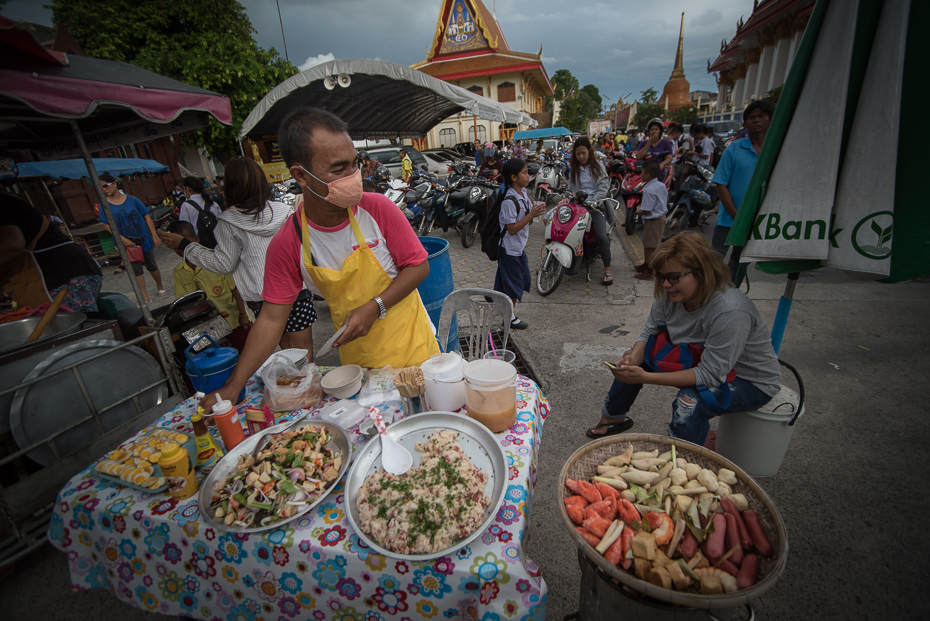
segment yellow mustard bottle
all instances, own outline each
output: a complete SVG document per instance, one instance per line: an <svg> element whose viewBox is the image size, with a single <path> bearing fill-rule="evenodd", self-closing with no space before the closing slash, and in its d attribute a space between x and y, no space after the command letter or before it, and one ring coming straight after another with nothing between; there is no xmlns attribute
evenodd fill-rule
<svg viewBox="0 0 930 621"><path fill-rule="evenodd" d="M168 492L172 497L179 499L186 499L196 494L199 488L199 483L196 476L187 451L174 442L163 445L159 465L169 487Z"/></svg>
<svg viewBox="0 0 930 621"><path fill-rule="evenodd" d="M224 455L223 451L219 448L209 432L203 419L203 409L198 407L197 411L191 418L197 445L196 465L204 474L209 473Z"/></svg>

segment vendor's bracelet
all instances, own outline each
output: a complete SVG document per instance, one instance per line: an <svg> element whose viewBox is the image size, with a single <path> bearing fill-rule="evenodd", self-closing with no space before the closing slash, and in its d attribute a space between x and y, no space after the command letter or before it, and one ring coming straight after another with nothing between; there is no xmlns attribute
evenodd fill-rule
<svg viewBox="0 0 930 621"><path fill-rule="evenodd" d="M385 319L387 310L382 300L379 296L376 296L371 299L375 301L379 308L379 319Z"/></svg>

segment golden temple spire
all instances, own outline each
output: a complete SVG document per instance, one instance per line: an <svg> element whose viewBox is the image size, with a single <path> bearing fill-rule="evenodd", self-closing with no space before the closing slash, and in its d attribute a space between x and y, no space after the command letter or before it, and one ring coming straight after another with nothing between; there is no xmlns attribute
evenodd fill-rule
<svg viewBox="0 0 930 621"><path fill-rule="evenodd" d="M684 13L682 11L681 19L680 32L674 67L670 79L681 78L685 77L683 66L683 35Z"/></svg>

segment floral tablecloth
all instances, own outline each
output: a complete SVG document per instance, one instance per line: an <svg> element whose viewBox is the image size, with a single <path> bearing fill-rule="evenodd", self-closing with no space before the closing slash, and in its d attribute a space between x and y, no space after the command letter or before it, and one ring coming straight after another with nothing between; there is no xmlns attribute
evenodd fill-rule
<svg viewBox="0 0 930 621"><path fill-rule="evenodd" d="M276 530L248 535L215 530L201 520L197 497L178 501L164 494L148 494L96 478L90 468L72 478L59 493L48 533L53 545L67 554L72 583L76 589L108 588L122 601L139 608L164 614L234 621L307 619L341 621L378 621L390 619L544 620L548 590L537 565L523 554L523 543L527 533L537 470L537 453L549 405L537 384L519 375L517 387L517 421L508 431L498 434L509 468L505 499L493 525L477 539L450 556L427 562L409 562L379 555L360 540L347 519L342 479L322 504L304 518ZM192 432L189 419L198 404L191 398L152 425ZM261 382L252 379L247 386L247 399L238 408L258 406L262 393ZM367 441L355 428L349 434L358 445Z"/></svg>

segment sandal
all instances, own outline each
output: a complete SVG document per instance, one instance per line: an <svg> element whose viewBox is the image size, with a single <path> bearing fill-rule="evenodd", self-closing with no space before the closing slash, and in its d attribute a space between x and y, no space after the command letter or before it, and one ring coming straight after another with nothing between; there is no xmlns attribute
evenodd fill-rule
<svg viewBox="0 0 930 621"><path fill-rule="evenodd" d="M159 289L157 293L158 297L162 297L167 295L167 291L163 289Z"/></svg>
<svg viewBox="0 0 930 621"><path fill-rule="evenodd" d="M634 425L634 421L628 417L621 422L617 423L601 423L597 425L592 429L587 429L585 433L589 438L597 439L622 433L630 429ZM602 428L606 428L606 432L602 434L593 433L593 429L599 429Z"/></svg>
<svg viewBox="0 0 930 621"><path fill-rule="evenodd" d="M613 284L613 278L612 274L605 274L605 275L602 281L602 285L605 286L609 286Z"/></svg>
<svg viewBox="0 0 930 621"><path fill-rule="evenodd" d="M126 271L125 269L121 267L114 271L113 275L119 275L125 273Z"/></svg>

